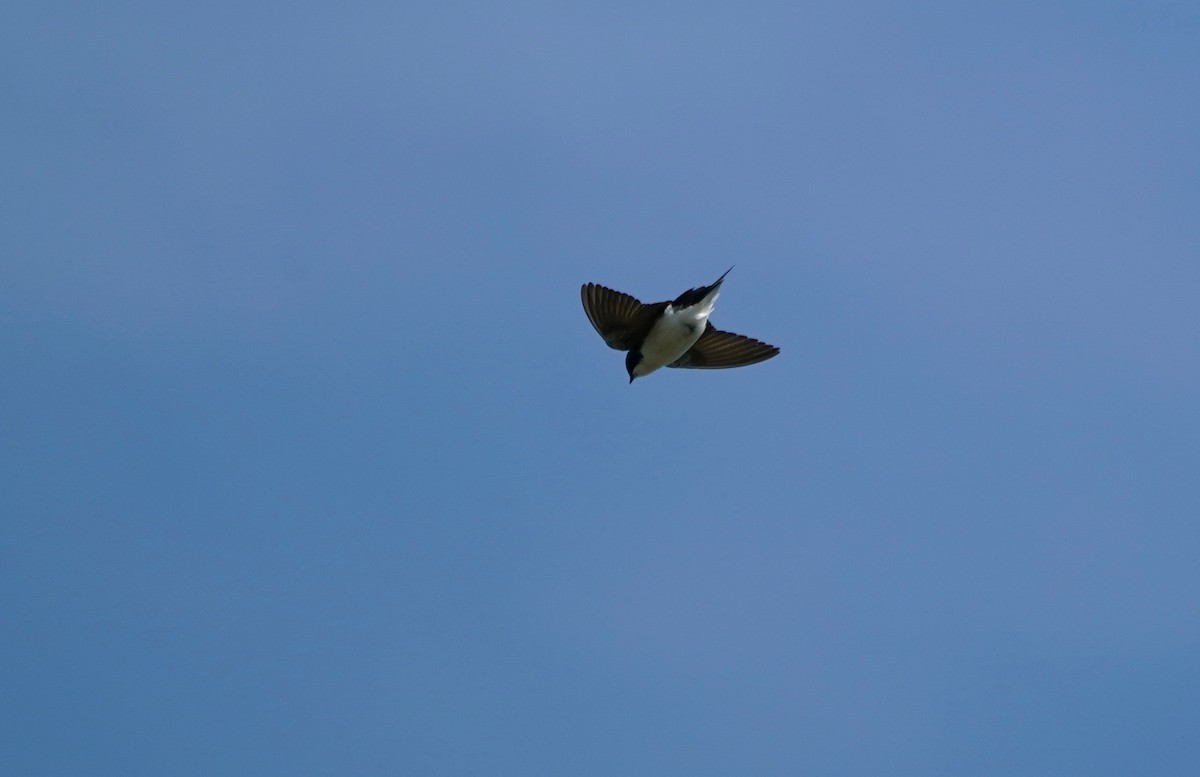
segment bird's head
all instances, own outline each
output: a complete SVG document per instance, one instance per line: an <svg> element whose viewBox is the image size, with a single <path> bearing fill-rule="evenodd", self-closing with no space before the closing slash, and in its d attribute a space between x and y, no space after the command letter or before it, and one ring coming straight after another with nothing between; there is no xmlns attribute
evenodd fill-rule
<svg viewBox="0 0 1200 777"><path fill-rule="evenodd" d="M634 372L642 359L642 353L638 350L630 350L627 354L625 362L627 371L629 375L629 383L632 383L634 379L639 376Z"/></svg>

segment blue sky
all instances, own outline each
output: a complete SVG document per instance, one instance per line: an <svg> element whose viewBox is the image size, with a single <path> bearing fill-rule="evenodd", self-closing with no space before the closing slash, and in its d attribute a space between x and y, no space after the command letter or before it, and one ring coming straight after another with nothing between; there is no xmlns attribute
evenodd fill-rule
<svg viewBox="0 0 1200 777"><path fill-rule="evenodd" d="M1200 769L1200 409L1200 8L1189 2L799 3L17 4L0 24L0 506L0 772L24 775L300 774L427 775L1185 775ZM713 280L732 264L713 321L782 347L779 358L741 371L664 371L627 386L621 355L604 347L579 308L579 284L595 281L652 301Z"/></svg>

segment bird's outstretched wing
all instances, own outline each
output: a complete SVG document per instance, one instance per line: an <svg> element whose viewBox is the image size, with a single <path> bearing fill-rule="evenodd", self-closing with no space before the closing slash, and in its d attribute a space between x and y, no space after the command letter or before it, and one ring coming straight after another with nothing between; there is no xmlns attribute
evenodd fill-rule
<svg viewBox="0 0 1200 777"><path fill-rule="evenodd" d="M593 283L587 283L581 287L581 297L584 310L594 328L611 348L626 351L636 346L636 337L645 331L647 320L654 316L657 305L645 305L633 297Z"/></svg>
<svg viewBox="0 0 1200 777"><path fill-rule="evenodd" d="M752 338L718 330L709 323L705 331L698 341L680 358L667 366L675 368L704 369L718 369L740 367L764 361L778 355L780 349Z"/></svg>

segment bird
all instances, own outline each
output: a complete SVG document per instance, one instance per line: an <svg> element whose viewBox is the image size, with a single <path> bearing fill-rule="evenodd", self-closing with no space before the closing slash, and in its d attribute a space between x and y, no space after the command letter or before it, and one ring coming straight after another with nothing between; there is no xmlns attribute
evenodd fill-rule
<svg viewBox="0 0 1200 777"><path fill-rule="evenodd" d="M781 349L755 339L716 329L709 319L722 284L732 267L710 285L687 290L671 301L643 303L631 296L595 283L586 283L581 288L582 305L589 321L608 346L616 350L627 351L626 368L630 383L663 367L695 369L719 369L745 366L767 360L777 355Z"/></svg>

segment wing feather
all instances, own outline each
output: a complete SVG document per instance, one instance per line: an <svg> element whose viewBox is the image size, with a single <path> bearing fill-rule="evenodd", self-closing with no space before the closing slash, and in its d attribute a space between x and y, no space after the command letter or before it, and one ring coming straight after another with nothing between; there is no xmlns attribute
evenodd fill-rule
<svg viewBox="0 0 1200 777"><path fill-rule="evenodd" d="M767 360L777 355L781 349L752 338L716 329L709 323L704 333L692 348L677 360L667 366L675 368L702 369L720 369L744 366Z"/></svg>
<svg viewBox="0 0 1200 777"><path fill-rule="evenodd" d="M594 283L587 283L581 287L581 297L584 310L594 328L611 348L624 351L633 348L635 336L639 333L638 326L646 316L652 312L650 308L631 296Z"/></svg>

